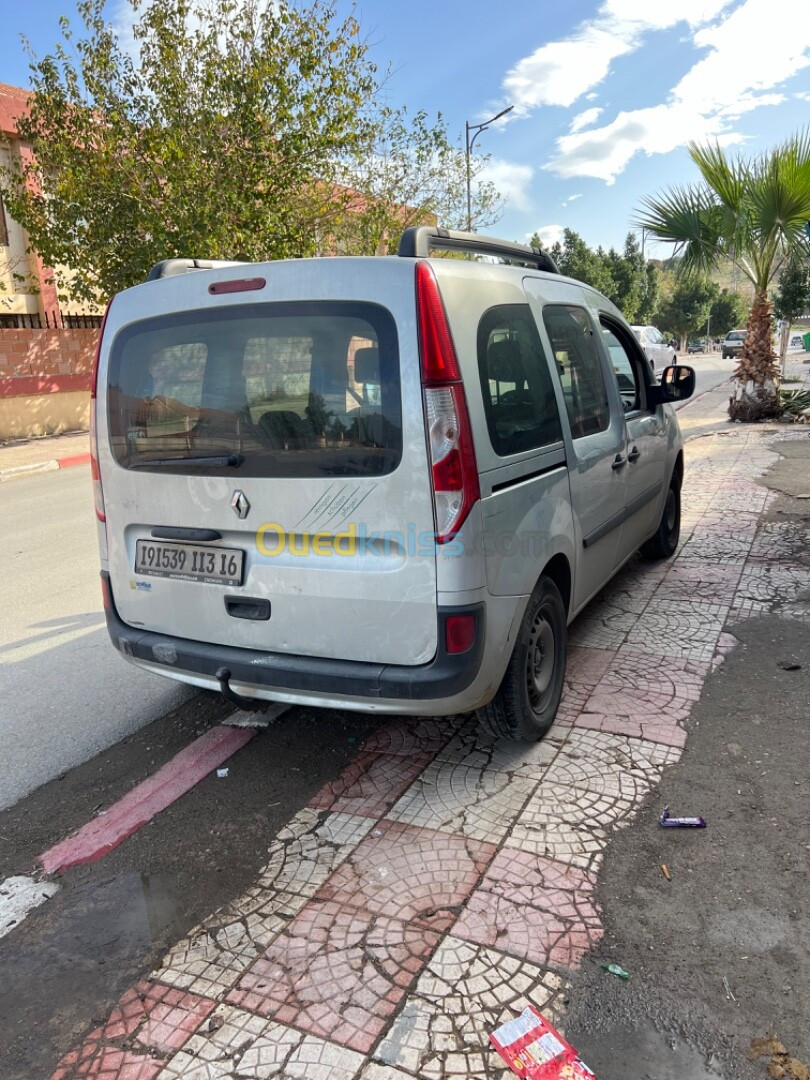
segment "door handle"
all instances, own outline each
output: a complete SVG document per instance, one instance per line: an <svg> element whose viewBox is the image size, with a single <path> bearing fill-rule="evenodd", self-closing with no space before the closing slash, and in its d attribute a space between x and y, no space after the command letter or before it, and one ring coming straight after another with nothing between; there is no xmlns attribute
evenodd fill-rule
<svg viewBox="0 0 810 1080"><path fill-rule="evenodd" d="M639 459L641 455L636 445L634 445L628 455L627 460L632 463Z"/></svg>
<svg viewBox="0 0 810 1080"><path fill-rule="evenodd" d="M613 470L617 470L624 467L628 460L619 454L617 454L611 466Z"/></svg>

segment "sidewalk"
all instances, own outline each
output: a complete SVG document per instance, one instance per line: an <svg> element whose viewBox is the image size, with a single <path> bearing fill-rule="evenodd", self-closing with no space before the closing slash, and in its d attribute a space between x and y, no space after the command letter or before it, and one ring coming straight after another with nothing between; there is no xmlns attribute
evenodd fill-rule
<svg viewBox="0 0 810 1080"><path fill-rule="evenodd" d="M89 464L89 432L73 432L62 435L18 440L0 444L0 483L13 478L41 471L51 471L71 466Z"/></svg>

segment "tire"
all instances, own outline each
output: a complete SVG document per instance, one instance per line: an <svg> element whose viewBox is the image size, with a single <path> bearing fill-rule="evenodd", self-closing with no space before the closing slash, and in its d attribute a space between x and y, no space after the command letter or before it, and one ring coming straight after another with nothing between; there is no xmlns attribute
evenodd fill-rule
<svg viewBox="0 0 810 1080"><path fill-rule="evenodd" d="M653 537L644 543L640 549L642 556L651 561L664 559L672 557L677 549L680 534L681 512L680 479L674 474L669 487L661 519L657 530Z"/></svg>
<svg viewBox="0 0 810 1080"><path fill-rule="evenodd" d="M505 675L495 697L478 714L482 726L493 735L517 741L537 742L551 729L562 696L567 656L566 609L557 586L551 578L542 575L529 601Z"/></svg>

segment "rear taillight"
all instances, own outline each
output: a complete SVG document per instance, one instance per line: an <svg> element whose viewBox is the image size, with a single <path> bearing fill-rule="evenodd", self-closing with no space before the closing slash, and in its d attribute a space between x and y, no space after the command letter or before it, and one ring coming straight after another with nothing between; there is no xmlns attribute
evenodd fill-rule
<svg viewBox="0 0 810 1080"><path fill-rule="evenodd" d="M476 632L476 617L470 613L461 615L449 616L445 622L445 646L448 654L458 654L468 651L475 642Z"/></svg>
<svg viewBox="0 0 810 1080"><path fill-rule="evenodd" d="M91 386L90 419L90 438L91 472L93 487L95 512L99 521L106 521L103 493L99 470L96 420L97 392L100 355L104 332L110 306L108 303L101 325L93 366Z"/></svg>
<svg viewBox="0 0 810 1080"><path fill-rule="evenodd" d="M431 464L437 544L447 543L459 531L474 504L481 496L469 417L460 370L446 314L433 271L428 263L421 262L416 267L417 315L425 415Z"/></svg>
<svg viewBox="0 0 810 1080"><path fill-rule="evenodd" d="M103 605L104 611L110 611L113 609L113 605L110 581L106 574L102 574L101 579L101 586Z"/></svg>

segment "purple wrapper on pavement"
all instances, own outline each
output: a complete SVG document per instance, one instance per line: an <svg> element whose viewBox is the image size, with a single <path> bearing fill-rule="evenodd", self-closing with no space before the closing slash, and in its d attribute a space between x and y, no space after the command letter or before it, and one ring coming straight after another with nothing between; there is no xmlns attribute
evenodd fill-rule
<svg viewBox="0 0 810 1080"><path fill-rule="evenodd" d="M706 822L704 818L700 817L674 817L670 815L669 806L665 806L659 820L661 826L667 828L706 828Z"/></svg>

